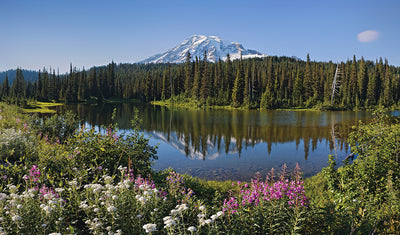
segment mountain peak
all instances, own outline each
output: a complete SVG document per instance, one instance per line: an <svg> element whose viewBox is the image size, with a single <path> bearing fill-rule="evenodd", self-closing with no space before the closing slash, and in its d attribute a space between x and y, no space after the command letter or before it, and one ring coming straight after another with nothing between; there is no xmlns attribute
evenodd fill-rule
<svg viewBox="0 0 400 235"><path fill-rule="evenodd" d="M245 49L241 44L224 40L216 36L197 35L193 35L175 47L163 53L155 55L138 63L181 63L185 62L188 50L194 59L195 57L202 58L204 57L205 50L207 54L207 60L211 62L216 62L220 59L225 61L229 53L231 60L240 59L241 54L243 59L250 58L260 58L268 56L255 50Z"/></svg>

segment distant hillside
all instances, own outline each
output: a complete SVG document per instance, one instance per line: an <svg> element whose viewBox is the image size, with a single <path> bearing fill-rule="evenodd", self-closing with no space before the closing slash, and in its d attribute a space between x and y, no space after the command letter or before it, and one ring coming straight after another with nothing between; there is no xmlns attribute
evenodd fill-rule
<svg viewBox="0 0 400 235"><path fill-rule="evenodd" d="M13 70L9 70L2 72L0 72L0 83L1 85L6 76L6 74L8 75L8 79L10 84L13 82L16 76L16 71L14 68ZM36 71L26 70L22 69L25 81L34 81L38 79L38 71Z"/></svg>

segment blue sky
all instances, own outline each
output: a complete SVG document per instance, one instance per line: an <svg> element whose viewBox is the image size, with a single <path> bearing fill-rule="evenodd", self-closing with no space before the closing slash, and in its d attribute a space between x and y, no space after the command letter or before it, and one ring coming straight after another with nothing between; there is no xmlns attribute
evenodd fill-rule
<svg viewBox="0 0 400 235"><path fill-rule="evenodd" d="M170 49L192 35L199 34L218 36L223 39L242 43L245 48L257 50L265 54L283 56L295 56L305 59L308 52L312 61L344 61L353 57L375 60L380 57L388 59L390 64L400 66L400 0L352 1L302 1L296 0L232 1L216 0L188 1L158 1L152 0L130 1L118 0L114 1L76 0L63 1L1 0L0 5L0 71L18 67L35 70L52 67L62 73L68 71L70 62L78 68L108 64L112 60L118 63L133 63Z"/></svg>

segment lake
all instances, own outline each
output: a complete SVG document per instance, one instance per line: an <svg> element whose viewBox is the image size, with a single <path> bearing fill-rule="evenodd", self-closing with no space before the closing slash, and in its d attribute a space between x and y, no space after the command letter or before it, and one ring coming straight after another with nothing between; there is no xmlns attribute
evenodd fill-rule
<svg viewBox="0 0 400 235"><path fill-rule="evenodd" d="M284 111L234 110L216 109L194 110L128 103L114 104L90 104L67 105L54 108L61 112L72 109L86 125L93 126L107 125L111 123L112 112L116 107L116 119L121 132L130 130L131 121L136 110L142 120L142 128L151 145L158 145L158 159L154 164L153 169L160 170L170 167L181 173L187 173L201 178L217 180L249 180L259 171L263 177L273 168L278 172L285 163L289 170L293 170L298 162L305 177L314 175L327 165L328 155L333 154L341 162L350 152L346 139L353 126L360 120L366 121L372 117L371 112L361 111Z"/></svg>

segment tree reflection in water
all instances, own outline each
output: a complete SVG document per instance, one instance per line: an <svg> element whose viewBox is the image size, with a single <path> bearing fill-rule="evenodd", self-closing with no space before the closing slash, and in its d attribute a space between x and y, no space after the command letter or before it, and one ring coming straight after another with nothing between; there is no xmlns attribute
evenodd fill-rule
<svg viewBox="0 0 400 235"><path fill-rule="evenodd" d="M143 106L130 103L116 104L84 105L82 104L61 106L57 107L60 111L71 110L77 113L80 118L90 125L107 125L111 123L111 116L113 109L117 107L116 120L121 130L129 130L131 121L136 110L139 110L139 114L143 121L143 129L145 133L151 134L152 138L166 143L176 149L190 159L215 160L222 156L227 157L235 155L242 159L243 152L250 152L259 145L266 146L262 157L269 156L273 149L281 151L280 147L285 146L289 143L295 144L297 152L300 146L304 151L302 159L307 160L310 153L322 148L327 150L322 157L326 163L328 154L334 153L335 146L339 152L349 152L346 138L351 130L351 126L356 125L359 120L365 120L371 117L370 112L363 112L343 111L339 112L311 111L273 111L213 109L193 110L178 108L171 108L149 105ZM158 151L160 159L164 157L162 152Z"/></svg>

